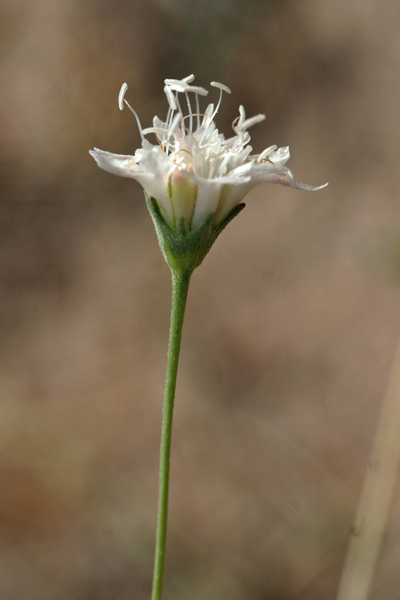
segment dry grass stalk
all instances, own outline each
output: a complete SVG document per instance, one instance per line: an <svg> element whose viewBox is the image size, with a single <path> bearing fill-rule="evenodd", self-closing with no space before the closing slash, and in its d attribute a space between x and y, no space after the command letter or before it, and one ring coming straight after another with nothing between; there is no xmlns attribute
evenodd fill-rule
<svg viewBox="0 0 400 600"><path fill-rule="evenodd" d="M369 594L377 560L396 482L400 458L400 343L397 349L391 374L374 441L373 447L367 469L359 504L337 595L337 600L366 600Z"/></svg>

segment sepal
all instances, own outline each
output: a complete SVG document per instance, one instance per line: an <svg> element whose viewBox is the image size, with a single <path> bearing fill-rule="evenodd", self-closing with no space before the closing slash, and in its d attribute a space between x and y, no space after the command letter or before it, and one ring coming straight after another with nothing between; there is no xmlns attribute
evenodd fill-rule
<svg viewBox="0 0 400 600"><path fill-rule="evenodd" d="M214 222L214 214L209 214L198 227L192 231L187 232L183 226L176 229L171 229L162 216L160 209L156 200L145 194L146 203L154 224L159 244L164 257L173 273L191 273L196 267L200 265L219 235L229 222L242 211L245 205L244 203L238 205L227 215L223 221L215 225Z"/></svg>

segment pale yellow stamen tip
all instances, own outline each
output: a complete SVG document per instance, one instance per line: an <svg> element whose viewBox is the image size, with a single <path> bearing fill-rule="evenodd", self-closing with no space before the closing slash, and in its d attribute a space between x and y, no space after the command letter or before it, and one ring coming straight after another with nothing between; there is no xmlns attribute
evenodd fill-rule
<svg viewBox="0 0 400 600"><path fill-rule="evenodd" d="M214 81L210 83L211 86L219 89L224 91L229 94L231 94L231 90L225 85Z"/></svg>
<svg viewBox="0 0 400 600"><path fill-rule="evenodd" d="M120 90L118 97L118 105L120 110L123 110L124 106L124 97L128 88L128 87L127 83L123 83Z"/></svg>

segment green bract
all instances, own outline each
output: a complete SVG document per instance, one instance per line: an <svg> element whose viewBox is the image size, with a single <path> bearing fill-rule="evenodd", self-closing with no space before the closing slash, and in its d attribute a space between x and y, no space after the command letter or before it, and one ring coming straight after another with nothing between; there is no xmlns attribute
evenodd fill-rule
<svg viewBox="0 0 400 600"><path fill-rule="evenodd" d="M156 230L158 241L164 257L171 269L172 273L191 273L195 268L201 264L204 258L219 235L226 226L234 217L238 215L245 206L244 202L235 206L223 221L215 223L215 215L209 214L197 228L187 233L183 220L177 224L177 228L173 229L168 225L162 215L157 201L145 194L146 202Z"/></svg>

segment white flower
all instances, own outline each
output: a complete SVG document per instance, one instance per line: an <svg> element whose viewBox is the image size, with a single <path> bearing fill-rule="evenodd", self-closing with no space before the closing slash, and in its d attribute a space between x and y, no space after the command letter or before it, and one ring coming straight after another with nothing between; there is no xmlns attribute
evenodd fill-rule
<svg viewBox="0 0 400 600"><path fill-rule="evenodd" d="M218 104L209 104L204 112L200 111L199 96L205 96L209 93L203 88L191 85L195 77L191 75L181 80L166 79L164 89L169 106L165 122L154 116L153 127L142 130L137 114L124 98L128 85L124 83L119 94L118 101L121 111L125 103L135 115L142 139L142 146L133 156L115 154L97 149L89 152L103 170L122 176L134 178L141 184L148 196L156 200L165 220L171 228L187 231L196 229L210 214L214 214L214 224L220 223L256 184L265 182L274 183L307 190L317 190L326 186L315 187L297 182L289 169L285 165L290 156L289 147L270 146L259 154L253 155L248 129L266 118L262 114L247 119L243 106L239 106L239 115L233 123L233 136L227 139L216 128L214 118L220 106L223 92L230 93L229 87L213 81L210 85L220 90ZM156 136L156 143L152 144L145 138L152 133ZM183 113L182 102L187 105L187 114Z"/></svg>

